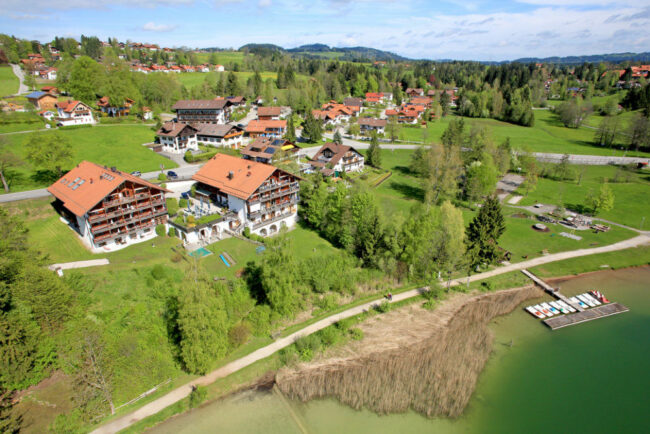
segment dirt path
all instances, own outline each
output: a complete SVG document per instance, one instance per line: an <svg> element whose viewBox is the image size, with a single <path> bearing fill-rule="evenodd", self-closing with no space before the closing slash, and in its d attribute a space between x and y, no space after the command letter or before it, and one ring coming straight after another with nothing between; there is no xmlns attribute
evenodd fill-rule
<svg viewBox="0 0 650 434"><path fill-rule="evenodd" d="M349 309L316 322L286 337L279 339L267 346L259 349L216 370L182 386L132 412L114 420L94 430L93 434L115 433L130 426L139 421L156 413L188 396L191 392L193 386L198 385L204 386L212 383L273 354L277 351L290 345L298 338L316 332L343 319L357 315L369 310L383 302L382 298ZM648 235L643 234L636 237L607 246L557 253L505 266L469 277L470 282L476 281L517 270L562 260L601 253L615 251L650 244L650 239ZM424 290L420 288L393 295L393 303L417 296ZM452 286L467 283L468 277L451 281Z"/></svg>
<svg viewBox="0 0 650 434"><path fill-rule="evenodd" d="M14 73L19 79L19 87L18 92L15 94L18 95L24 94L29 92L29 88L24 84L24 74L22 70L19 65L15 64L11 64L11 67Z"/></svg>

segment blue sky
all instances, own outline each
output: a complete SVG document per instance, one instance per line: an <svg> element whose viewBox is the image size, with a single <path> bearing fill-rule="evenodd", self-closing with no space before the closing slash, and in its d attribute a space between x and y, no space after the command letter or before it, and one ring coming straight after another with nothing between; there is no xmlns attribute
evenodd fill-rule
<svg viewBox="0 0 650 434"><path fill-rule="evenodd" d="M413 58L443 59L504 60L532 56L542 57L650 50L650 0L490 0L446 0L432 1L410 0L58 0L0 0L3 12L0 18L0 31L25 38L49 41L55 36L97 35L104 40L108 37L170 46L209 47L238 47L249 42L272 43L289 48L308 43L323 43L336 47L362 45L387 50Z"/></svg>

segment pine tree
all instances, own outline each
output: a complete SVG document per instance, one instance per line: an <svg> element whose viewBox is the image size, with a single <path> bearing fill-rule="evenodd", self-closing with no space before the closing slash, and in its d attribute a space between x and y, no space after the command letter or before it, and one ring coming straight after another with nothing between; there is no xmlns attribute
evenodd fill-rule
<svg viewBox="0 0 650 434"><path fill-rule="evenodd" d="M288 120L287 123L287 127L286 132L284 138L289 141L295 144L296 140L295 128L293 120L293 115L291 115Z"/></svg>
<svg viewBox="0 0 650 434"><path fill-rule="evenodd" d="M498 246L498 240L505 230L505 223L500 204L495 195L487 198L483 205L468 227L466 235L468 265L473 269L478 266L484 263L492 264L497 262L501 257Z"/></svg>
<svg viewBox="0 0 650 434"><path fill-rule="evenodd" d="M377 168L381 168L381 150L379 146L378 138L376 132L372 131L370 146L367 153L367 161L370 166Z"/></svg>
<svg viewBox="0 0 650 434"><path fill-rule="evenodd" d="M342 144L343 142L343 140L339 130L336 130L336 131L333 136L333 142L336 144Z"/></svg>
<svg viewBox="0 0 650 434"><path fill-rule="evenodd" d="M319 142L322 138L322 130L320 122L314 118L313 114L308 110L304 123L302 136L309 142L314 143Z"/></svg>

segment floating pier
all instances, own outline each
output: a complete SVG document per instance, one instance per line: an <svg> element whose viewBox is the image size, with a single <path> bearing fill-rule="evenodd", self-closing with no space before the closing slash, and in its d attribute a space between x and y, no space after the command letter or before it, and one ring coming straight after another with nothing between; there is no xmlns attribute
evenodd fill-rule
<svg viewBox="0 0 650 434"><path fill-rule="evenodd" d="M629 308L619 303L614 302L604 304L586 309L577 303L572 302L569 298L560 293L559 289L554 288L524 268L521 271L549 294L575 308L578 312L555 316L542 321L552 330L554 330L581 323L622 313L629 311Z"/></svg>
<svg viewBox="0 0 650 434"><path fill-rule="evenodd" d="M581 323L622 313L629 311L627 307L619 303L612 303L606 304L571 314L562 315L550 318L543 321L547 326L554 330Z"/></svg>

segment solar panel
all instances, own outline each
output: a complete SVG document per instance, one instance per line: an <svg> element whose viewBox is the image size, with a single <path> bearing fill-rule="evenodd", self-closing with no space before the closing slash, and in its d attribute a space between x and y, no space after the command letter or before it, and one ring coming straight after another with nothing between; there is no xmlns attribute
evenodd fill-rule
<svg viewBox="0 0 650 434"><path fill-rule="evenodd" d="M265 149L264 153L265 153L273 155L275 153L276 149L277 148L273 148L269 147L270 148Z"/></svg>

